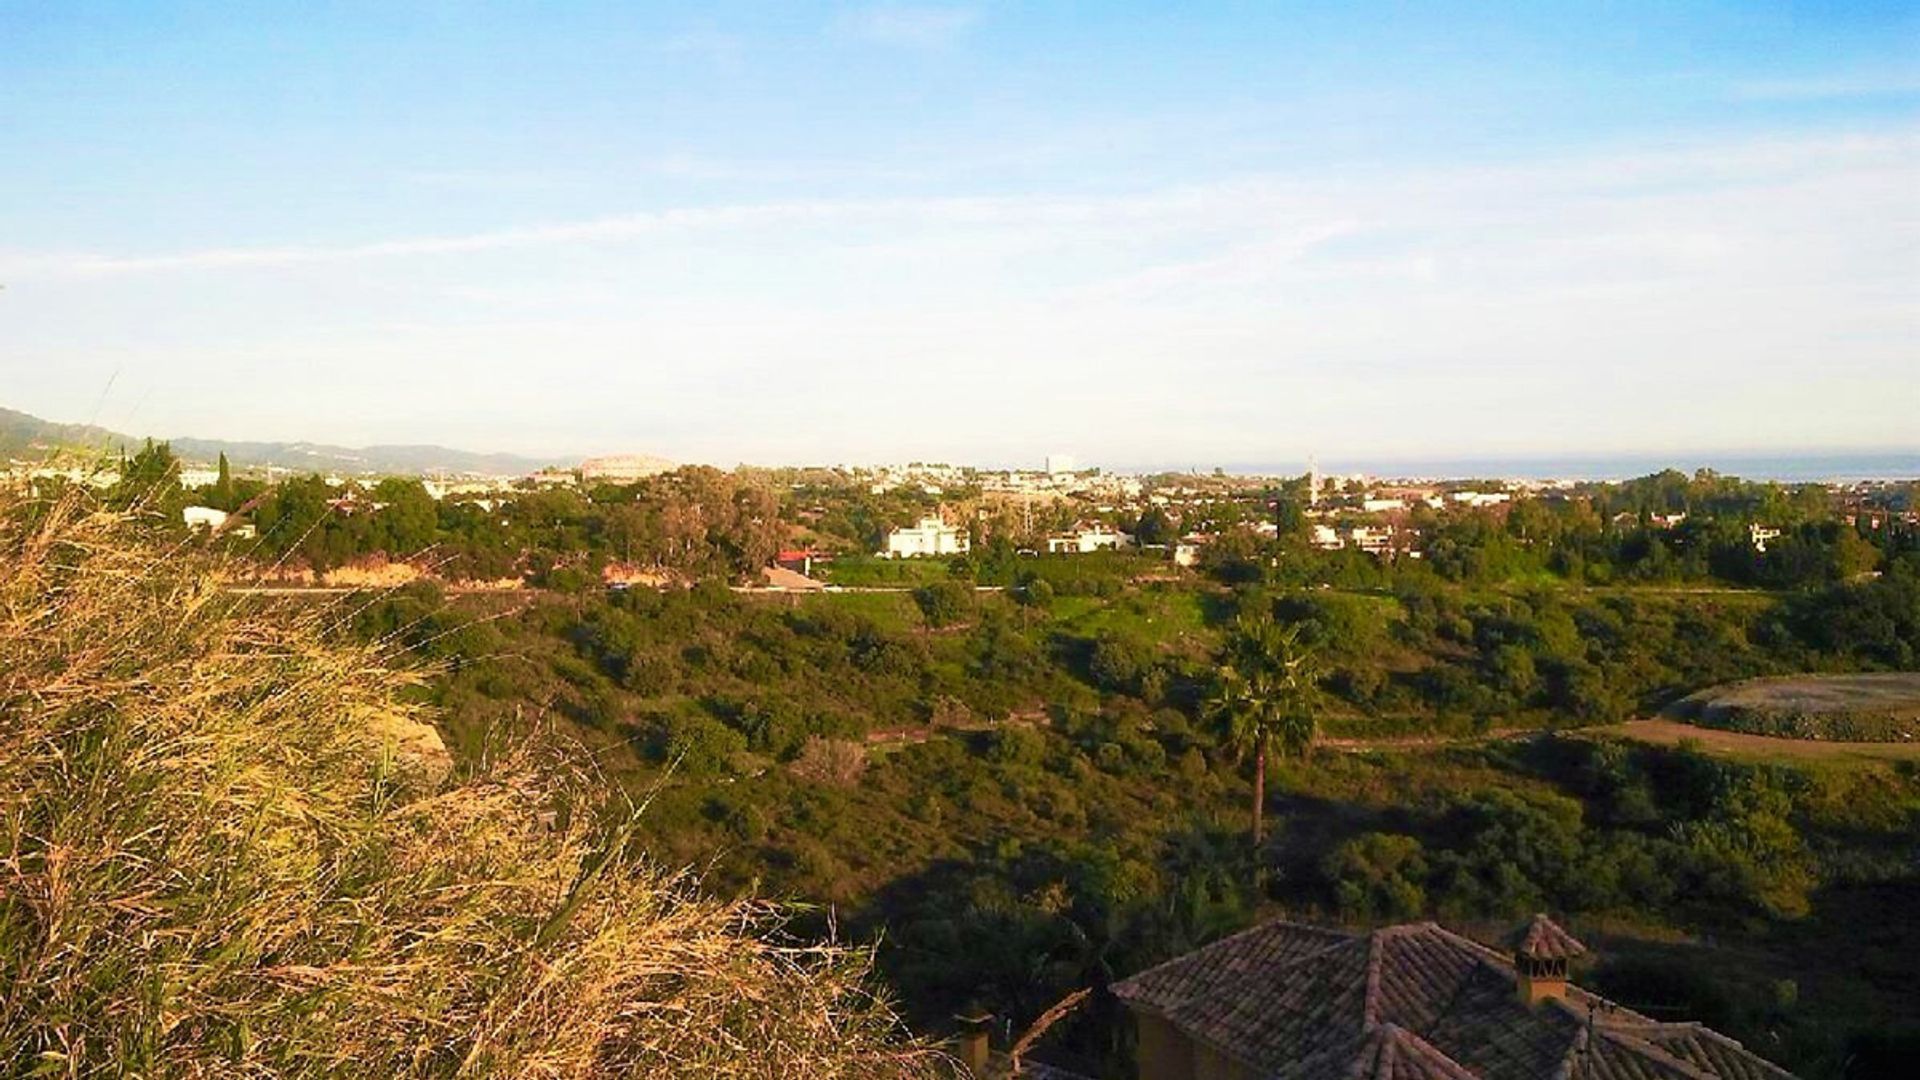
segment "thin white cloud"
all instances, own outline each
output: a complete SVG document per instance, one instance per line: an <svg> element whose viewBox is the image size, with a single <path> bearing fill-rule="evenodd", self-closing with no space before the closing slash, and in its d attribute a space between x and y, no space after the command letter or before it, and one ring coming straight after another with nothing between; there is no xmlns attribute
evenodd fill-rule
<svg viewBox="0 0 1920 1080"><path fill-rule="evenodd" d="M1815 101L1920 96L1920 70L1910 70L1863 75L1853 74L1747 81L1733 84L1734 97L1746 100L1765 101Z"/></svg>
<svg viewBox="0 0 1920 1080"><path fill-rule="evenodd" d="M21 255L0 260L8 331L0 340L0 385L85 403L115 367L153 380L148 409L162 429L211 431L228 415L286 435L344 440L332 427L351 424L357 441L433 440L532 449L625 442L686 460L779 460L912 456L996 460L1070 446L1092 460L1273 461L1292 457L1490 451L1504 447L1751 446L1761 432L1782 447L1909 444L1920 392L1911 367L1920 327L1920 220L1912 213L1920 134L1896 133L1641 149L1508 166L1245 179L1108 196L1058 195L793 201L660 211L545 225L327 247L237 247L164 254ZM329 372L283 405L286 380ZM1684 424L1652 402L1687 401Z"/></svg>
<svg viewBox="0 0 1920 1080"><path fill-rule="evenodd" d="M311 264L472 253L538 247L630 241L674 230L739 226L824 218L839 210L831 203L775 203L706 209L680 209L605 217L575 222L494 230L463 235L409 238L338 246L275 246L226 248L153 255L62 254L58 255L0 255L0 266L21 277L48 276L99 276L179 270L215 270L296 266Z"/></svg>
<svg viewBox="0 0 1920 1080"><path fill-rule="evenodd" d="M1920 178L1920 136L1901 133L1666 148L1522 165L1322 179L1269 175L1111 196L1053 195L816 199L668 209L440 236L405 237L354 244L238 246L153 254L0 252L0 271L10 280L89 278L191 271L238 271L534 250L676 242L689 235L738 236L751 244L803 235L810 251L853 250L911 258L950 248L1028 253L1088 248L1133 255L1117 260L1115 282L1165 286L1181 280L1193 285L1241 283L1329 241L1367 230L1410 235L1413 247L1439 236L1458 248L1484 243L1476 228L1523 228L1536 246L1567 236L1560 259L1576 252L1589 259L1630 249L1668 260L1718 252L1723 241L1682 221L1646 225L1649 209L1693 198L1704 214L1747 190L1775 190L1847 176L1895 190ZM673 167L700 176L710 163L685 158ZM1151 254L1162 242L1186 253L1162 259ZM1419 266L1433 267L1427 253L1415 252Z"/></svg>
<svg viewBox="0 0 1920 1080"><path fill-rule="evenodd" d="M232 271L569 248L677 242L690 234L742 237L751 245L782 237L812 252L851 250L911 257L939 248L990 248L1025 258L1084 248L1112 254L1118 281L1228 285L1262 277L1261 268L1296 261L1327 240L1366 230L1470 247L1487 241L1474 229L1519 229L1537 240L1571 233L1556 265L1610 258L1630 249L1656 261L1715 259L1725 240L1656 212L1681 203L1700 214L1739 204L1740 192L1833 182L1847 176L1887 193L1920 178L1920 136L1902 134L1746 142L1520 165L1335 179L1260 177L1107 196L993 196L986 198L860 198L668 209L443 236L406 236L357 244L273 244L151 254L0 252L0 270L11 281L86 279L192 271ZM704 161L688 160L681 165L695 176Z"/></svg>
<svg viewBox="0 0 1920 1080"><path fill-rule="evenodd" d="M956 42L978 22L979 12L974 8L958 7L883 4L845 13L835 21L835 28L843 34L879 44L924 48L947 46Z"/></svg>

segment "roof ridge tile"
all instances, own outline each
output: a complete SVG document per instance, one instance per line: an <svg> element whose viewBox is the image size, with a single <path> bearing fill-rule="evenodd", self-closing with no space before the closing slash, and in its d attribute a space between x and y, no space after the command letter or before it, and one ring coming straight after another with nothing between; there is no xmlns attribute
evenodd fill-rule
<svg viewBox="0 0 1920 1080"><path fill-rule="evenodd" d="M1681 1075L1700 1080L1715 1080L1714 1076L1695 1065L1622 1028L1601 1025L1594 1028L1594 1033L1667 1069L1678 1071Z"/></svg>
<svg viewBox="0 0 1920 1080"><path fill-rule="evenodd" d="M1681 1033L1717 1043L1738 1053L1750 1064L1758 1067L1773 1077L1791 1079L1793 1074L1747 1048L1737 1039L1697 1021L1676 1021L1672 1022L1657 1022L1650 1027L1656 1034Z"/></svg>
<svg viewBox="0 0 1920 1080"><path fill-rule="evenodd" d="M1365 978L1366 982L1363 1000L1363 1030L1381 1023L1381 986L1385 939L1377 932L1368 937L1368 955Z"/></svg>

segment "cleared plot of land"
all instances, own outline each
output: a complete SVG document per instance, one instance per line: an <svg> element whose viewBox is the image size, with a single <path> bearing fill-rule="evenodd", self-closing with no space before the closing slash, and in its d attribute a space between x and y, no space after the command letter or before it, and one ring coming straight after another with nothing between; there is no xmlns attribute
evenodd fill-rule
<svg viewBox="0 0 1920 1080"><path fill-rule="evenodd" d="M1780 738L1707 728L1668 719L1645 719L1584 731L1604 735L1617 735L1659 745L1677 745L1686 740L1696 745L1705 753L1750 761L1920 761L1920 742L1851 742Z"/></svg>
<svg viewBox="0 0 1920 1080"><path fill-rule="evenodd" d="M1793 739L1831 741L1920 742L1920 673L1895 672L1754 679L1701 690L1676 704L1669 714L1705 728Z"/></svg>

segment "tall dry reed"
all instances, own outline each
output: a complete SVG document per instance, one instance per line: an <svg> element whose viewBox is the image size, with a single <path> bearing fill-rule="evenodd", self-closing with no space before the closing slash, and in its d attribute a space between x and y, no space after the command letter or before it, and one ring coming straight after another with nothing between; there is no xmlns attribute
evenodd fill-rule
<svg viewBox="0 0 1920 1080"><path fill-rule="evenodd" d="M39 502L0 500L0 1072L16 1075L143 1076L879 1077L944 1073L943 1061L902 1037L891 1011L870 991L865 953L782 939L778 911L760 903L719 901L629 852L632 813L563 750L523 748L456 773L420 711L399 693L413 678L376 649L335 645L322 630L344 612L252 609L223 588L220 561L79 498Z"/></svg>

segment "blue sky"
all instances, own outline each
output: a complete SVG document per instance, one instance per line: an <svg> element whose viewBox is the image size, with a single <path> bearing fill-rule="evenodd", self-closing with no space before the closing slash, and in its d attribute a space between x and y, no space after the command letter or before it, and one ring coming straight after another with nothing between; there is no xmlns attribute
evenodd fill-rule
<svg viewBox="0 0 1920 1080"><path fill-rule="evenodd" d="M359 442L426 441L549 454L633 450L719 463L937 459L1018 463L1055 450L1110 465L1583 454L1915 447L1920 405L1920 7L1910 4L767 4L92 4L0 2L0 405L145 433Z"/></svg>

